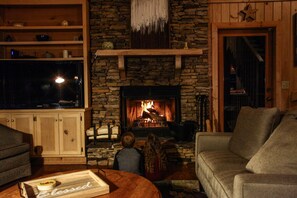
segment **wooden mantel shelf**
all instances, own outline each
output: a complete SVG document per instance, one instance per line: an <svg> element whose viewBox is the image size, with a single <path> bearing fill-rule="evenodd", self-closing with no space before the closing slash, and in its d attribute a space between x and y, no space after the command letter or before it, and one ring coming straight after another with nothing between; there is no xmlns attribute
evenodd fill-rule
<svg viewBox="0 0 297 198"><path fill-rule="evenodd" d="M125 80L125 66L124 57L127 56L175 56L175 68L178 74L181 68L181 56L191 56L202 55L204 50L200 49L113 49L111 50L97 50L95 54L97 57L116 56L118 57L118 66L120 73L121 78Z"/></svg>

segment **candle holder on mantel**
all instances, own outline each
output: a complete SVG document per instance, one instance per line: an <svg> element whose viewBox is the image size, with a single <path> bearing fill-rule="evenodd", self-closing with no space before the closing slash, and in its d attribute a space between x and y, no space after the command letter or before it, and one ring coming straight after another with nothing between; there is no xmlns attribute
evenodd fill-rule
<svg viewBox="0 0 297 198"><path fill-rule="evenodd" d="M102 49L114 49L114 46L112 42L103 42L102 47Z"/></svg>
<svg viewBox="0 0 297 198"><path fill-rule="evenodd" d="M188 43L186 41L184 44L184 49L188 49Z"/></svg>

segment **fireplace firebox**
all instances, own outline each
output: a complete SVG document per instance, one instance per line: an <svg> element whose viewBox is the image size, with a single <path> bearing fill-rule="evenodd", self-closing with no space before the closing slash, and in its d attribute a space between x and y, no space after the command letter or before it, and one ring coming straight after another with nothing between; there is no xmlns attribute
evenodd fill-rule
<svg viewBox="0 0 297 198"><path fill-rule="evenodd" d="M168 125L173 122L178 123L180 122L180 86L122 86L121 89L121 122L123 132L128 131L132 131L136 137L140 137L147 136L148 133L154 133L159 136L163 137L170 136L170 131Z"/></svg>

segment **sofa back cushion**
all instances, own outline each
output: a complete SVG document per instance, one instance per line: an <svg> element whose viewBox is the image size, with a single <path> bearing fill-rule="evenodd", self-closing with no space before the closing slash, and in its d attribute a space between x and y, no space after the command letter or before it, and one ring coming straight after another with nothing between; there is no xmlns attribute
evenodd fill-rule
<svg viewBox="0 0 297 198"><path fill-rule="evenodd" d="M255 154L268 138L271 134L274 129L279 122L280 118L280 112L277 107L271 108L254 108L246 106L243 106L240 111L237 120L235 128L233 134L229 143L229 150L234 153L244 158L249 160Z"/></svg>
<svg viewBox="0 0 297 198"><path fill-rule="evenodd" d="M248 163L246 167L249 171L256 173L271 174L292 174L297 175L297 121L297 110L292 110L285 114L281 122L267 141L251 159Z"/></svg>

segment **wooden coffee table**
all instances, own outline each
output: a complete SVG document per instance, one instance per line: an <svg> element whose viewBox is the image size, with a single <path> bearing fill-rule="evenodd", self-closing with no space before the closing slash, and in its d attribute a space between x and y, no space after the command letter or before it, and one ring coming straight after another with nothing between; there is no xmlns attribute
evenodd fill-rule
<svg viewBox="0 0 297 198"><path fill-rule="evenodd" d="M119 198L117 197L126 198L140 198L138 197L145 198L160 198L161 194L154 184L145 178L135 174L126 172L109 169L102 169L97 172L93 171L95 173L108 184L110 189L110 193L105 195L96 196L102 198ZM4 197L15 198L20 197L19 189L17 184L16 184L0 192L0 197ZM60 172L48 175L45 175L41 177L47 177L64 174L74 172L76 171L68 171L66 172Z"/></svg>

